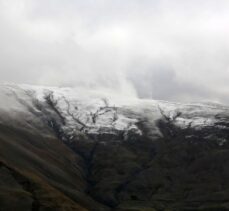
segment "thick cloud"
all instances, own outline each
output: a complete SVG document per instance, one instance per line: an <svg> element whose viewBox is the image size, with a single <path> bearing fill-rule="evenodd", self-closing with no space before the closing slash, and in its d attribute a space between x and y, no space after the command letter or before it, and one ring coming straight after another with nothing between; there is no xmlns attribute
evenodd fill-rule
<svg viewBox="0 0 229 211"><path fill-rule="evenodd" d="M144 98L151 98L178 101L214 101L229 103L227 95L229 91L229 23L229 2L225 0L195 0L191 1L175 0L128 0L124 1L118 0L70 0L66 1L56 0L0 0L0 81L48 85L71 86L85 86L91 88L103 88L117 91L119 93L130 95L137 95Z"/></svg>

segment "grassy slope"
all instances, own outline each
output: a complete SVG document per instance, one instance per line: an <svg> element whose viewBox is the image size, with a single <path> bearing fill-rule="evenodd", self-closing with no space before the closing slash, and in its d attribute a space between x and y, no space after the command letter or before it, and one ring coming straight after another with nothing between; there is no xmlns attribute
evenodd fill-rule
<svg viewBox="0 0 229 211"><path fill-rule="evenodd" d="M69 147L54 137L46 137L32 130L22 129L1 124L0 129L0 211L20 210L24 211L61 210L84 210L97 211L110 210L107 206L115 210L136 210L140 211L171 210L175 211L192 210L213 210L217 211L229 210L229 144L227 143L223 146L219 146L214 140L206 141L201 138L202 131L182 131L172 128L177 133L173 137L164 131L164 139L151 140L145 136L127 140L105 140L102 136L100 141L109 141L110 144L96 143L84 140L74 140ZM187 140L186 133L195 135ZM161 126L161 130L166 129L168 126ZM227 136L227 131L221 134Z"/></svg>
<svg viewBox="0 0 229 211"><path fill-rule="evenodd" d="M7 210L92 210L93 207L98 207L98 210L103 210L103 207L84 194L87 185L85 179L84 165L83 160L68 148L60 141L52 137L45 137L32 131L23 130L19 130L10 126L0 125L0 196L0 203L1 211Z"/></svg>

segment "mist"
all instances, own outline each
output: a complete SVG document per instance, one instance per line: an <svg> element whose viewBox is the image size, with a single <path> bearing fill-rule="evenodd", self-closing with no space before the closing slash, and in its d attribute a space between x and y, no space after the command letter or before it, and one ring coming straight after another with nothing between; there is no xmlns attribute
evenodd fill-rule
<svg viewBox="0 0 229 211"><path fill-rule="evenodd" d="M85 1L73 0L64 1L56 0L0 0L0 82L21 83L56 86L85 87L91 89L113 90L121 95L135 96L145 98L184 102L201 101L211 101L229 104L229 100L227 96L229 92L229 39L229 2L225 0L195 0L191 1L173 0L128 0L124 1L118 0L89 0Z"/></svg>

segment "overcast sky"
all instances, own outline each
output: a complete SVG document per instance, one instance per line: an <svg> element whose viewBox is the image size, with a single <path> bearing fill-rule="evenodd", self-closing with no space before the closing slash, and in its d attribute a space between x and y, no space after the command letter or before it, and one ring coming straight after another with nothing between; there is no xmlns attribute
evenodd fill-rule
<svg viewBox="0 0 229 211"><path fill-rule="evenodd" d="M0 0L0 82L7 82L67 86L85 86L93 89L98 88L115 90L121 94L134 95L144 98L150 98L174 101L216 101L229 104L229 0L223 0L86 0Z"/></svg>

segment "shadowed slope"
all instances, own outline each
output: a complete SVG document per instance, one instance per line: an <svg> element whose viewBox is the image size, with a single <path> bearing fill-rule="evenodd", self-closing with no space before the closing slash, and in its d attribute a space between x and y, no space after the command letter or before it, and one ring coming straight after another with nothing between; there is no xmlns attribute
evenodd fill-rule
<svg viewBox="0 0 229 211"><path fill-rule="evenodd" d="M85 191L87 187L87 183L85 180L84 160L74 153L59 140L52 137L44 137L39 134L36 134L36 132L13 128L9 126L0 125L0 147L1 151L0 156L1 165L0 170L0 174L2 185L0 186L2 199L0 200L1 210L36 210L33 206L38 206L37 210L91 210L91 207L99 207L95 210L103 210L98 203L94 202L91 198L86 196ZM23 202L21 206L21 199L23 199Z"/></svg>

